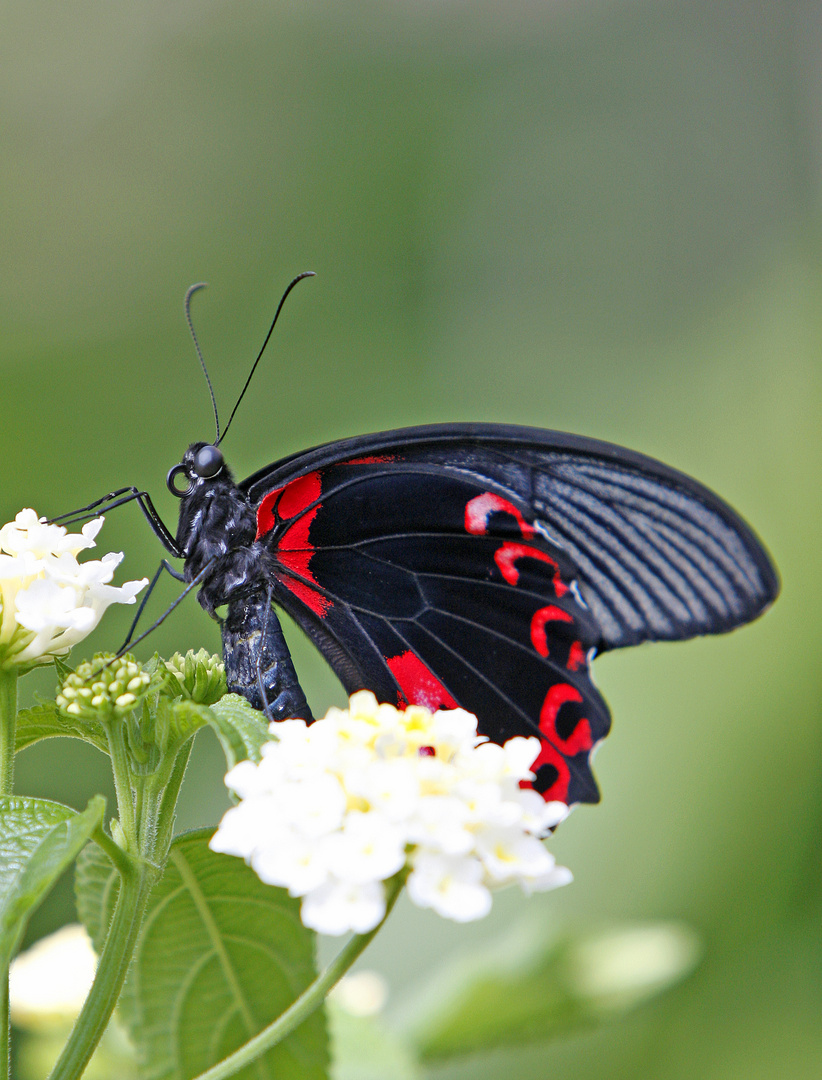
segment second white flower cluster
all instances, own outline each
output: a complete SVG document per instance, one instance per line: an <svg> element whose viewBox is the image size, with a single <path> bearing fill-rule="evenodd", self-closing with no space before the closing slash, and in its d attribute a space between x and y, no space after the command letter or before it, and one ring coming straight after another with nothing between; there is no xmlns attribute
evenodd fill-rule
<svg viewBox="0 0 822 1080"><path fill-rule="evenodd" d="M558 865L539 839L569 813L565 803L546 803L536 791L519 784L534 778L529 768L540 750L537 738L513 738L501 747L476 734L476 717L462 710L432 712L414 705L403 711L378 703L369 691L352 695L349 710L331 709L326 717L309 726L299 719L271 724L274 741L264 745L260 764L244 761L229 772L225 782L242 800L227 812L210 844L214 850L244 857L264 883L286 887L292 895L302 897L301 916L304 924L324 934L365 933L379 924L386 910L385 882L409 864L407 888L413 902L459 922L478 919L490 912L493 889L516 882L527 892L553 888L571 881L570 871Z"/></svg>
<svg viewBox="0 0 822 1080"><path fill-rule="evenodd" d="M0 527L0 664L24 669L65 654L96 627L106 608L114 603L132 604L148 579L127 582L119 588L109 584L124 555L108 553L100 560L78 561L77 554L95 546L95 538L104 521L100 517L83 525L80 535L68 533L66 528L48 523L31 509L24 509L10 522Z"/></svg>

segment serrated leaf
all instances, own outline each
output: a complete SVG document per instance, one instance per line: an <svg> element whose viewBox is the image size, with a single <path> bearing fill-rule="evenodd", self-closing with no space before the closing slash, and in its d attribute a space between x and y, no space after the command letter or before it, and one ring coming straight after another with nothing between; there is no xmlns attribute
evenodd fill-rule
<svg viewBox="0 0 822 1080"><path fill-rule="evenodd" d="M174 840L165 873L153 892L121 1002L121 1015L136 1047L142 1068L154 1080L187 1080L218 1062L279 1016L314 979L314 936L299 921L299 902L280 889L263 884L241 860L208 850L212 830L200 830ZM327 1080L327 1040L323 1012L315 1012L290 1036L236 1076L248 1080Z"/></svg>
<svg viewBox="0 0 822 1080"><path fill-rule="evenodd" d="M234 694L226 694L220 701L209 707L210 717L209 721L214 729L223 749L229 771L239 761L249 759L257 763L260 759L260 749L265 742L269 741L268 722L264 714L252 708L244 697Z"/></svg>
<svg viewBox="0 0 822 1080"><path fill-rule="evenodd" d="M20 797L0 797L0 964L5 969L19 943L29 917L63 872L77 856L102 820L105 812L105 798L96 795L82 813L57 803L45 800Z"/></svg>
<svg viewBox="0 0 822 1080"><path fill-rule="evenodd" d="M108 753L108 746L102 726L91 721L70 718L60 713L55 702L43 702L33 707L18 712L15 739L15 753L40 740L53 737L73 737L89 743L104 753Z"/></svg>
<svg viewBox="0 0 822 1080"><path fill-rule="evenodd" d="M89 844L79 853L75 867L75 897L78 916L89 934L96 952L100 954L110 925L119 889L119 875L112 863L97 844Z"/></svg>

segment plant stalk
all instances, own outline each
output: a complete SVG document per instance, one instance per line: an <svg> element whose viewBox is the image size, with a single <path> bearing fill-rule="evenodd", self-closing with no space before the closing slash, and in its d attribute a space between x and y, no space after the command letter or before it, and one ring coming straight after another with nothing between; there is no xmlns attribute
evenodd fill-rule
<svg viewBox="0 0 822 1080"><path fill-rule="evenodd" d="M18 675L16 667L0 670L0 796L11 796L13 788L15 736L17 712L17 683Z"/></svg>
<svg viewBox="0 0 822 1080"><path fill-rule="evenodd" d="M120 889L111 925L100 958L97 974L91 989L64 1048L50 1075L50 1080L79 1080L107 1025L119 997L142 923L148 898L158 873L145 863L133 864L132 871L121 877Z"/></svg>

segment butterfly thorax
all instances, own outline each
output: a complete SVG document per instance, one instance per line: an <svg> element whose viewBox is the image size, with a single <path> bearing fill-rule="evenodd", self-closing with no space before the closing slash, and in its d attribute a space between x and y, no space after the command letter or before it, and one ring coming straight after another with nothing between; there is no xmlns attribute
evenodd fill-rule
<svg viewBox="0 0 822 1080"><path fill-rule="evenodd" d="M257 529L255 511L244 492L238 487L228 467L224 465L215 477L200 477L190 466L196 451L206 444L195 443L188 448L182 460L190 486L181 500L176 541L185 554L184 572L187 581L191 581L209 565L198 598L205 610L214 616L216 608L250 592L258 591L268 579L270 556L263 547L254 543Z"/></svg>

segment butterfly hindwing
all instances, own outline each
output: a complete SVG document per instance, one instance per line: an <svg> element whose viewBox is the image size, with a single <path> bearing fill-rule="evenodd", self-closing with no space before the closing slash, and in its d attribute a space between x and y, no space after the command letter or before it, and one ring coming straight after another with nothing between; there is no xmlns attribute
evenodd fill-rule
<svg viewBox="0 0 822 1080"><path fill-rule="evenodd" d="M480 730L498 742L516 735L538 735L542 741L535 786L548 797L575 803L599 798L589 765L590 750L610 728L607 707L591 682L588 667L591 650L723 630L755 616L776 593L776 577L758 541L732 510L701 486L653 461L600 443L533 429L451 425L368 436L320 447L257 473L242 485L257 506L258 534L274 556L275 599L306 629L350 691L367 686L385 701L465 708L478 716Z"/></svg>

